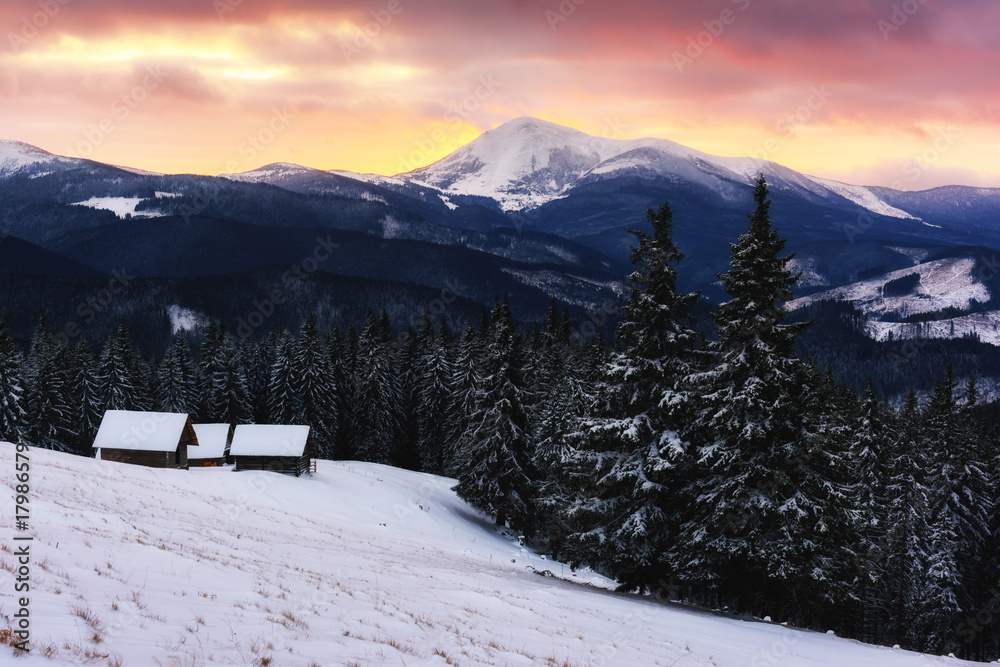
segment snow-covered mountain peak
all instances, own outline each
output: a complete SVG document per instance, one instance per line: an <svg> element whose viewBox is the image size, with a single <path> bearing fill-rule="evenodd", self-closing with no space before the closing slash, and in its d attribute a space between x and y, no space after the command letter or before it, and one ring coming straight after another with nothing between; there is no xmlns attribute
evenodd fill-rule
<svg viewBox="0 0 1000 667"><path fill-rule="evenodd" d="M663 178L676 182L686 181L727 197L736 196L738 186L751 185L762 172L768 178L774 191L791 190L822 198L841 197L879 213L900 217L912 217L907 213L889 206L862 188L848 190L813 179L771 161L757 158L714 156L662 138L623 139L599 137L536 118L522 117L483 133L480 137L434 164L396 177L401 179L439 189L450 195L469 195L493 198L504 211L529 210L566 195L576 186L614 178L637 176Z"/></svg>
<svg viewBox="0 0 1000 667"><path fill-rule="evenodd" d="M38 164L55 162L61 158L39 148L19 141L9 140L0 140L0 178L12 175L24 169Z"/></svg>
<svg viewBox="0 0 1000 667"><path fill-rule="evenodd" d="M245 172L229 174L219 174L220 177L236 181L258 183L262 182L268 183L281 178L300 174L315 171L314 169L293 163L279 162L266 165L262 167Z"/></svg>

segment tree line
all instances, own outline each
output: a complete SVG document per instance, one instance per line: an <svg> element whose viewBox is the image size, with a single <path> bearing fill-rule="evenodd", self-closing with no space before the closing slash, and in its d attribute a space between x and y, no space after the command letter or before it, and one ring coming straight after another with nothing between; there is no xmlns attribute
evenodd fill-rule
<svg viewBox="0 0 1000 667"><path fill-rule="evenodd" d="M21 351L0 323L0 437L86 455L105 409L184 411L200 422L309 423L321 457L364 460L455 476L459 495L553 556L613 576L620 588L825 630L875 643L979 659L1000 657L1000 514L997 510L1000 446L983 410L974 376L961 387L950 368L923 404L912 390L902 407L894 410L869 383L860 394L796 353L796 340L809 323L786 321L784 308L797 278L788 271L783 240L770 222L767 183L760 177L748 229L731 247L730 271L719 275L729 299L714 312L714 338L697 334L691 312L699 295L676 290L681 256L673 242L670 206L647 212L651 232L635 231L629 296L615 342L580 341L554 302L543 322L520 329L503 301L459 332L425 312L421 326L395 333L386 314L369 313L361 329L320 331L311 317L298 330L237 342L220 320L207 327L196 356L186 332L176 334L161 359L142 359L123 322L97 354L85 338L71 348L52 337L44 316L27 350Z"/></svg>

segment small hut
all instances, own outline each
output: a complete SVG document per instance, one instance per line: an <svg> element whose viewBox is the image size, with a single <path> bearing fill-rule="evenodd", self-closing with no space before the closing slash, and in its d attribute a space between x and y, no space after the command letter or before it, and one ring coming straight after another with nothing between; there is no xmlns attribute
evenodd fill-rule
<svg viewBox="0 0 1000 667"><path fill-rule="evenodd" d="M199 444L188 414L108 410L104 415L93 445L101 460L148 466L158 468L188 469L188 447Z"/></svg>
<svg viewBox="0 0 1000 667"><path fill-rule="evenodd" d="M309 426L293 425L266 425L250 424L236 426L232 441L230 452L235 462L235 470L266 470L299 476L310 472L310 463L315 451Z"/></svg>
<svg viewBox="0 0 1000 667"><path fill-rule="evenodd" d="M193 424L198 444L188 448L188 463L190 467L211 467L222 466L226 461L232 437L232 427L228 424Z"/></svg>

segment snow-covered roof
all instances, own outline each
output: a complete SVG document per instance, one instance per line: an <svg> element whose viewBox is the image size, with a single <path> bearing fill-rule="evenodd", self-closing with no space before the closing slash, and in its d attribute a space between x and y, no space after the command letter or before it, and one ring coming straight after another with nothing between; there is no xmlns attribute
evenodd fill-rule
<svg viewBox="0 0 1000 667"><path fill-rule="evenodd" d="M309 434L309 427L301 425L269 425L249 424L236 427L230 450L231 456L290 456L297 457L303 454Z"/></svg>
<svg viewBox="0 0 1000 667"><path fill-rule="evenodd" d="M188 459L205 459L222 458L225 454L225 450L228 440L230 424L194 424L193 428L197 437L198 446L188 446Z"/></svg>
<svg viewBox="0 0 1000 667"><path fill-rule="evenodd" d="M110 410L105 413L93 444L93 448L110 449L123 449L143 451L173 451L177 448L189 415L177 413L145 412Z"/></svg>

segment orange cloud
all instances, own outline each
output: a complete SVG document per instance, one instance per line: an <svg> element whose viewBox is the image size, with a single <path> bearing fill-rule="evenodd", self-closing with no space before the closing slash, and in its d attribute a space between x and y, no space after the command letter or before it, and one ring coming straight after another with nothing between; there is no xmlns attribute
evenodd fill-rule
<svg viewBox="0 0 1000 667"><path fill-rule="evenodd" d="M996 35L1000 6L989 0L921 4L914 12L898 14L893 0L774 1L716 0L700 3L627 0L615 3L539 0L417 2L413 0L250 2L224 0L48 2L0 0L0 117L5 135L60 153L87 151L90 158L160 171L214 173L286 160L318 167L392 173L430 163L489 128L519 115L536 115L597 134L660 136L722 155L762 155L804 171L860 182L889 184L893 165L922 154L940 128L954 128L961 138L935 159L935 169L964 183L1000 185L995 157L1000 135L1000 50ZM277 116L288 119L278 132L271 128ZM149 67L164 74L150 80ZM829 91L818 102L814 89Z"/></svg>

